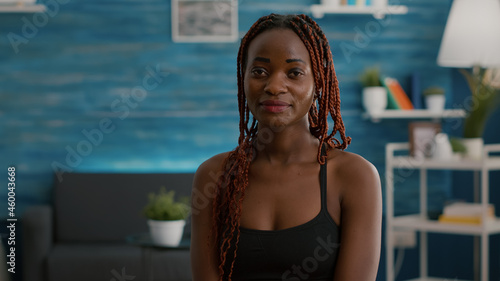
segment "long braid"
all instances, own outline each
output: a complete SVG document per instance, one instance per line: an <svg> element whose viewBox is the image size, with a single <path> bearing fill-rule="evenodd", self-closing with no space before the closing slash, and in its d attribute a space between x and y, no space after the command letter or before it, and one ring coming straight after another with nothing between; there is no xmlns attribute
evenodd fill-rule
<svg viewBox="0 0 500 281"><path fill-rule="evenodd" d="M253 24L247 33L242 39L238 53L237 60L238 106L240 116L238 145L226 158L223 165L224 175L217 184L217 192L213 202L213 232L219 259L219 267L220 281L231 280L232 273L235 263L240 233L239 229L240 225L241 207L248 184L248 177L250 165L255 153L253 144L257 135L257 122L253 117L250 123L250 112L244 91L244 76L249 45L254 38L264 31L276 28L291 29L299 36L307 49L310 56L314 78L315 90L313 103L309 111L310 133L320 140L317 157L319 163L323 164L327 156L321 156L321 148L325 143L330 148L345 149L352 139L345 136L345 130L340 113L340 103L338 82L335 73L331 51L325 35L317 24L309 17L305 15L291 15L285 16L273 14L261 18ZM334 123L332 132L328 135L328 118L329 114ZM340 134L342 142L333 137L337 132Z"/></svg>

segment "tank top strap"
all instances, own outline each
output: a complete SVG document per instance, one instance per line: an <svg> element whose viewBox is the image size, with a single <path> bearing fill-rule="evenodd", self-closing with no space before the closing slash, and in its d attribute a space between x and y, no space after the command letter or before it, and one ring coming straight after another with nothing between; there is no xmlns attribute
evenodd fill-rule
<svg viewBox="0 0 500 281"><path fill-rule="evenodd" d="M327 162L325 159L325 163L320 167L320 186L321 192L320 190L321 198L321 207L322 211L327 210ZM324 144L321 151L321 156L326 155L325 146Z"/></svg>

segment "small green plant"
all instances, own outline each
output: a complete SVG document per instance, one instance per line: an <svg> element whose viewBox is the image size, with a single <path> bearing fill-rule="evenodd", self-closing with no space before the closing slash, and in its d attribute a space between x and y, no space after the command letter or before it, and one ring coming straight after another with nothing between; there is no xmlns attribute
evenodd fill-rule
<svg viewBox="0 0 500 281"><path fill-rule="evenodd" d="M452 148L452 151L456 153L465 153L467 152L467 148L465 147L460 139L455 137L451 137L453 138L450 138L450 144Z"/></svg>
<svg viewBox="0 0 500 281"><path fill-rule="evenodd" d="M470 104L466 109L468 113L464 121L464 138L479 138L483 137L484 132L487 122L495 111L500 107L500 85L494 84L499 82L491 81L488 76L495 77L498 70L492 69L476 69L471 73L461 68L461 73L465 76L472 94Z"/></svg>
<svg viewBox="0 0 500 281"><path fill-rule="evenodd" d="M441 87L437 86L433 86L424 90L423 94L424 96L439 95L443 95L445 94L445 90Z"/></svg>
<svg viewBox="0 0 500 281"><path fill-rule="evenodd" d="M380 73L378 68L374 67L370 68L368 68L364 71L360 77L360 82L362 83L363 87L378 87L382 86L380 79Z"/></svg>
<svg viewBox="0 0 500 281"><path fill-rule="evenodd" d="M174 200L175 195L175 191L172 190L167 192L165 187L161 187L157 194L153 193L149 193L149 202L145 207L143 211L144 215L148 218L152 220L183 220L187 218L190 209L189 204L189 198L187 197L182 198L177 201Z"/></svg>

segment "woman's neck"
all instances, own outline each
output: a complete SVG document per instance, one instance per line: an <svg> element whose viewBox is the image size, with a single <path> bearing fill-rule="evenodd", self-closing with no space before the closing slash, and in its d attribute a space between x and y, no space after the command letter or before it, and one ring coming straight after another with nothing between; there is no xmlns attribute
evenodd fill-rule
<svg viewBox="0 0 500 281"><path fill-rule="evenodd" d="M307 162L315 160L319 143L318 139L310 133L308 126L303 126L280 128L272 128L261 126L259 125L256 141L254 142L254 146L256 149L256 159L269 162L272 164L288 164L300 162Z"/></svg>

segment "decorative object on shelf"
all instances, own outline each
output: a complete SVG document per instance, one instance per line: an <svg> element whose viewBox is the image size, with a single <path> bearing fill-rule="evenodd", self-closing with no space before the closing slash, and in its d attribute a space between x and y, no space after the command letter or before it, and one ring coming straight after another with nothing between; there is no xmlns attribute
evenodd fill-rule
<svg viewBox="0 0 500 281"><path fill-rule="evenodd" d="M340 0L321 0L321 5L332 7L336 7L339 6L340 2Z"/></svg>
<svg viewBox="0 0 500 281"><path fill-rule="evenodd" d="M36 4L36 0L0 0L0 13L4 12L13 13L20 13L43 12L46 10L46 6L42 4Z"/></svg>
<svg viewBox="0 0 500 281"><path fill-rule="evenodd" d="M416 71L414 71L411 76L411 88L410 97L415 109L423 109L422 102L421 78L420 73Z"/></svg>
<svg viewBox="0 0 500 281"><path fill-rule="evenodd" d="M453 153L463 156L466 152L467 149L463 143L461 138L453 137L452 136L449 140L452 148Z"/></svg>
<svg viewBox="0 0 500 281"><path fill-rule="evenodd" d="M435 86L431 86L433 87L426 88L423 93L425 100L426 108L431 111L434 112L441 112L444 110L445 106L445 92L443 88L441 87Z"/></svg>
<svg viewBox="0 0 500 281"><path fill-rule="evenodd" d="M439 216L439 222L446 223L473 224L480 225L482 224L483 210L483 206L479 203L475 203L457 202L445 206L443 210L443 214ZM488 204L486 214L486 220L491 221L495 220L495 213L493 204Z"/></svg>
<svg viewBox="0 0 500 281"><path fill-rule="evenodd" d="M434 138L435 147L434 151L432 155L433 159L440 160L449 160L453 159L453 151L447 134L443 133L437 133Z"/></svg>
<svg viewBox="0 0 500 281"><path fill-rule="evenodd" d="M468 148L467 157L478 159L482 157L482 141L483 132L487 121L492 112L498 107L500 98L500 90L492 86L491 81L485 80L485 76L491 69L500 65L500 19L500 2L496 0L455 0L452 5L441 44L437 61L440 66L462 68L472 68L472 73L461 68L461 72L466 78L472 94L470 100L463 102L468 113L464 123L464 139L474 138L479 140L471 141L477 147ZM470 141L466 141L467 146Z"/></svg>
<svg viewBox="0 0 500 281"><path fill-rule="evenodd" d="M356 0L355 3L356 6L358 6L362 7L366 5L366 0Z"/></svg>
<svg viewBox="0 0 500 281"><path fill-rule="evenodd" d="M388 3L387 2L389 1L385 0L371 0L371 6L378 8L385 7L386 7Z"/></svg>
<svg viewBox="0 0 500 281"><path fill-rule="evenodd" d="M200 42L233 42L237 40L238 36L238 10L237 5L238 1L234 0L172 0L172 38L174 42L189 42L193 43Z"/></svg>
<svg viewBox="0 0 500 281"><path fill-rule="evenodd" d="M441 131L441 127L440 123L434 122L411 122L409 125L409 133L410 155L418 159L428 158L432 157L436 149L435 137Z"/></svg>
<svg viewBox="0 0 500 281"><path fill-rule="evenodd" d="M382 84L386 87L388 94L388 109L392 109L413 110L414 108L412 103L408 96L400 84L395 78L390 77L386 77L382 79Z"/></svg>
<svg viewBox="0 0 500 281"><path fill-rule="evenodd" d="M178 246L182 237L186 219L188 216L190 208L189 205L189 198L183 198L178 201L174 201L175 191L166 191L165 187L161 187L159 193L153 193L149 194L149 201L143 211L144 215L148 218L148 224L152 240L158 244L168 246Z"/></svg>
<svg viewBox="0 0 500 281"><path fill-rule="evenodd" d="M370 114L375 114L383 112L386 108L388 99L386 89L381 85L380 78L380 73L378 68L374 67L370 68L366 68L360 78L363 87L362 94L362 103L365 110Z"/></svg>
<svg viewBox="0 0 500 281"><path fill-rule="evenodd" d="M359 2L356 0L341 0L340 6L325 5L321 4L317 5L311 5L311 11L314 17L318 18L322 18L326 14L357 14L361 15L364 14L373 15L374 18L379 19L383 19L386 14L392 15L399 14L404 14L408 13L408 7L401 5L388 5L388 0L371 0L369 4L368 1L364 2Z"/></svg>

